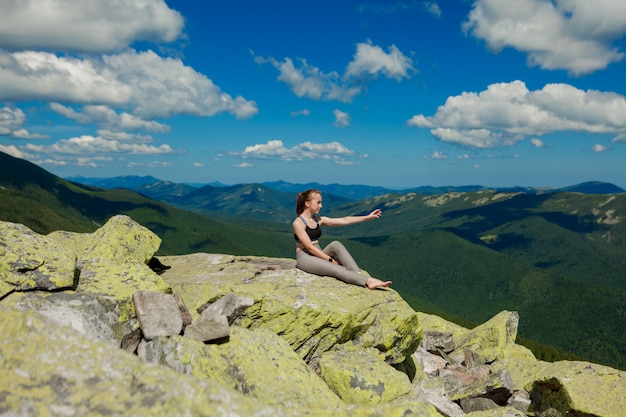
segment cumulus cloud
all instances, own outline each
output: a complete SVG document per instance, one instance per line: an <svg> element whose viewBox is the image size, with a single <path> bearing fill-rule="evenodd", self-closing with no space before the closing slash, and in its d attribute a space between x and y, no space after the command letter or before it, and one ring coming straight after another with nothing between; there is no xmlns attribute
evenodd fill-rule
<svg viewBox="0 0 626 417"><path fill-rule="evenodd" d="M108 0L17 0L0 2L0 102L20 103L25 102L49 103L52 110L77 123L95 125L99 136L79 135L46 147L20 146L22 150L35 153L82 155L74 161L87 167L106 160L96 161L91 153L111 152L141 155L164 155L174 152L169 145L154 146L150 135L134 133L138 131L168 133L171 128L160 120L179 115L208 117L227 112L240 120L258 113L256 102L224 92L205 75L184 64L180 59L162 56L151 50L138 51L132 48L136 42L170 43L185 38L183 17L163 0L116 0L113 4ZM40 139L48 136L28 132L23 111L16 107L0 108L0 135L21 139ZM28 159L33 160L38 157L31 154Z"/></svg>
<svg viewBox="0 0 626 417"><path fill-rule="evenodd" d="M101 153L105 154L112 153L123 153L139 155L160 155L171 154L175 152L169 145L165 144L158 146L144 144L126 143L115 140L108 140L101 137L96 137L87 135L82 136L58 141L58 142L48 146L43 147L39 150L49 153L56 154L66 154L73 155Z"/></svg>
<svg viewBox="0 0 626 417"><path fill-rule="evenodd" d="M117 1L113 3L109 0L36 0L10 1L0 2L0 48L18 50L41 50L85 52L103 52L123 49L137 40L157 42L172 42L182 35L184 23L183 17L176 11L169 8L164 0L139 0Z"/></svg>
<svg viewBox="0 0 626 417"><path fill-rule="evenodd" d="M234 98L225 93L204 75L183 64L179 59L161 57L152 51L139 52L130 50L121 54L98 57L60 57L50 53L29 51L16 53L0 52L0 100L9 101L38 100L49 102L67 102L113 106L129 108L132 114L141 119L162 118L180 114L199 116L210 116L224 112L233 114L238 118L247 118L257 113L256 104L241 97Z"/></svg>
<svg viewBox="0 0 626 417"><path fill-rule="evenodd" d="M491 148L513 145L528 136L538 136L557 131L574 131L590 133L606 133L620 135L626 133L626 97L615 93L590 90L584 91L567 84L547 84L540 90L530 91L522 81L493 84L480 93L465 92L460 95L449 97L433 116L415 115L407 123L411 126L431 129L431 133L441 141L474 148Z"/></svg>
<svg viewBox="0 0 626 417"><path fill-rule="evenodd" d="M431 155L427 157L427 159L438 160L447 160L448 158L448 157L444 152L440 151L436 151L431 154Z"/></svg>
<svg viewBox="0 0 626 417"><path fill-rule="evenodd" d="M592 146L592 151L597 153L604 152L610 149L609 147L599 144L594 144L593 148Z"/></svg>
<svg viewBox="0 0 626 417"><path fill-rule="evenodd" d="M341 164L352 164L350 158L354 157L356 153L338 142L322 143L318 144L307 141L290 148L285 147L281 140L271 140L264 144L258 144L246 147L243 152L229 152L234 156L239 156L245 159L277 159L285 161L298 161L319 159Z"/></svg>
<svg viewBox="0 0 626 417"><path fill-rule="evenodd" d="M21 126L26 122L26 117L23 111L16 107L6 106L0 109L0 136L6 136L17 139L45 139L49 137L46 135L30 132Z"/></svg>
<svg viewBox="0 0 626 417"><path fill-rule="evenodd" d="M337 127L342 128L347 127L350 125L351 119L350 115L346 112L344 112L338 109L334 109L333 113L335 117L334 126Z"/></svg>
<svg viewBox="0 0 626 417"><path fill-rule="evenodd" d="M544 146L544 144L542 140L536 138L532 138L530 141L535 147L540 148Z"/></svg>
<svg viewBox="0 0 626 417"><path fill-rule="evenodd" d="M385 77L399 81L410 76L410 72L414 70L411 59L402 54L400 50L394 45L389 46L389 51L387 54L381 47L366 43L359 43L353 60L349 64L344 75L344 79L359 79L371 77L375 78L380 74L384 75Z"/></svg>
<svg viewBox="0 0 626 417"><path fill-rule="evenodd" d="M342 76L336 71L325 73L319 68L309 64L305 59L299 59L296 64L290 57L280 61L272 57L267 58L253 55L256 63L260 64L271 63L279 72L278 80L287 84L298 97L304 97L316 100L333 100L345 102L350 102L362 91L365 82L375 79L380 75L399 81L403 78L410 78L415 71L412 60L404 55L395 45L391 45L387 54L383 49L368 42L357 44L357 51Z"/></svg>
<svg viewBox="0 0 626 417"><path fill-rule="evenodd" d="M311 111L307 109L303 109L303 110L291 112L291 116L293 117L302 116L309 116L311 113Z"/></svg>
<svg viewBox="0 0 626 417"><path fill-rule="evenodd" d="M50 106L52 110L69 118L84 124L93 124L108 130L143 130L166 133L170 131L169 126L159 123L155 121L145 120L131 114L124 112L118 114L115 110L105 105L86 105L79 111L74 110L73 108L56 103L51 103Z"/></svg>
<svg viewBox="0 0 626 417"><path fill-rule="evenodd" d="M619 0L578 1L574 0L530 0L511 2L505 2L498 0L476 0L466 22L463 25L464 31L484 41L489 48L496 52L508 46L527 54L527 61L530 66L538 66L544 69L564 69L574 75L582 75L606 68L611 63L621 61L626 54L613 46L613 42L623 37L626 33L626 2Z"/></svg>

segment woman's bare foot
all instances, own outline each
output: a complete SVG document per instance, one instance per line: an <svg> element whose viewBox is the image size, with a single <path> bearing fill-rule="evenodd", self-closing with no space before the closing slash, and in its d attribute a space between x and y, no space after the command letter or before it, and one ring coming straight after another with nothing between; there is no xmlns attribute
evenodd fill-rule
<svg viewBox="0 0 626 417"><path fill-rule="evenodd" d="M375 278L369 277L366 282L366 286L371 290L384 287L388 287L390 286L392 282L390 281L385 281L385 282Z"/></svg>

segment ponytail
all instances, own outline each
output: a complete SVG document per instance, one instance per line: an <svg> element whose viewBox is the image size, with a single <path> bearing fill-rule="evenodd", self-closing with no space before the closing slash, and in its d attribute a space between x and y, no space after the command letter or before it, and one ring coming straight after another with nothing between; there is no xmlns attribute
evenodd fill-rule
<svg viewBox="0 0 626 417"><path fill-rule="evenodd" d="M296 212L299 217L305 209L306 208L306 204L305 203L311 199L311 195L314 194L318 194L322 195L320 191L315 189L308 189L308 190L298 193L296 199L297 203L296 208Z"/></svg>

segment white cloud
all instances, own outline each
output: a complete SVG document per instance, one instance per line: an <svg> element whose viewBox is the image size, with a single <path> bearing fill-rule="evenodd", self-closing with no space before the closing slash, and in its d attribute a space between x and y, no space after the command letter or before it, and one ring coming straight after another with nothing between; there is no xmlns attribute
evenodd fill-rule
<svg viewBox="0 0 626 417"><path fill-rule="evenodd" d="M258 144L246 147L243 152L230 152L231 155L240 156L245 159L277 159L287 161L298 161L319 159L341 164L353 164L348 158L355 156L355 152L338 142L333 142L317 144L307 141L290 148L285 147L281 140L271 140L264 144Z"/></svg>
<svg viewBox="0 0 626 417"><path fill-rule="evenodd" d="M538 66L544 69L564 69L575 75L582 75L606 68L611 63L621 61L625 56L624 52L618 50L611 44L626 34L626 3L622 0L597 0L593 1L565 0L531 0L508 2L497 0L476 0L466 22L463 25L464 31L484 40L489 48L497 52L506 47L511 47L528 54L527 63L532 66Z"/></svg>
<svg viewBox="0 0 626 417"><path fill-rule="evenodd" d="M440 151L434 151L428 158L428 159L437 160L444 160L448 159L448 157L444 152Z"/></svg>
<svg viewBox="0 0 626 417"><path fill-rule="evenodd" d="M4 145L0 144L0 151L12 156L16 158L25 159L29 157L30 155L24 152L20 149L17 147L13 145Z"/></svg>
<svg viewBox="0 0 626 417"><path fill-rule="evenodd" d="M0 109L0 135L11 135L15 131L22 126L22 124L26 121L26 117L24 113L21 109L14 107L10 107L6 106L1 108Z"/></svg>
<svg viewBox="0 0 626 417"><path fill-rule="evenodd" d="M592 151L597 153L604 152L610 149L611 148L600 144L594 144L593 148L592 146Z"/></svg>
<svg viewBox="0 0 626 417"><path fill-rule="evenodd" d="M184 25L184 20L178 12L169 8L164 0L118 0L114 2L107 0L25 0L17 1L10 0L0 2L0 48L11 49L58 50L81 52L103 52L123 49L137 40L143 40L157 42L172 42L180 36Z"/></svg>
<svg viewBox="0 0 626 417"><path fill-rule="evenodd" d="M333 113L335 117L334 126L337 127L342 128L347 127L350 125L351 119L350 115L346 112L344 112L338 109L334 109Z"/></svg>
<svg viewBox="0 0 626 417"><path fill-rule="evenodd" d="M375 46L370 43L359 43L354 57L353 61L349 63L344 75L344 79L360 79L372 77L375 78L380 74L384 75L385 77L399 81L403 78L408 78L414 70L411 59L402 54L398 48L394 45L389 46L389 53L385 53L379 46Z"/></svg>
<svg viewBox="0 0 626 417"><path fill-rule="evenodd" d="M83 136L62 140L56 143L42 148L41 150L48 153L57 154L66 154L73 155L99 153L124 153L140 155L162 155L171 154L175 152L169 145L165 144L158 146L143 144L126 143L115 140L107 140L103 138L85 135Z"/></svg>
<svg viewBox="0 0 626 417"><path fill-rule="evenodd" d="M197 168L201 168L205 166L205 164L201 162L194 162L192 165L192 166Z"/></svg>
<svg viewBox="0 0 626 417"><path fill-rule="evenodd" d="M254 166L255 165L247 162L243 162L239 164L236 164L232 165L233 167L238 168L250 168Z"/></svg>
<svg viewBox="0 0 626 417"><path fill-rule="evenodd" d="M87 105L83 107L81 111L77 111L67 106L62 105L58 103L51 103L50 106L52 110L69 118L84 124L94 124L108 130L144 130L165 133L170 131L170 127L155 121L144 120L131 114L124 112L118 114L115 110L105 105Z"/></svg>
<svg viewBox="0 0 626 417"><path fill-rule="evenodd" d="M302 116L309 116L311 113L311 111L307 109L303 109L303 110L291 112L291 116L293 117Z"/></svg>
<svg viewBox="0 0 626 417"><path fill-rule="evenodd" d="M615 137L613 140L614 143L621 142L626 142L626 133L622 133Z"/></svg>
<svg viewBox="0 0 626 417"><path fill-rule="evenodd" d="M49 53L28 51L10 54L0 50L0 100L8 101L35 100L54 102L70 102L88 104L98 103L103 105L129 108L136 118L127 122L135 122L139 119L163 118L181 114L200 116L210 116L224 112L233 114L238 118L247 118L257 113L256 103L240 97L234 98L220 90L210 79L187 66L177 59L160 57L152 51L139 52L129 51L116 55L106 55L99 58L91 57L76 58L72 57L60 57Z"/></svg>
<svg viewBox="0 0 626 417"><path fill-rule="evenodd" d="M542 140L536 138L532 138L530 141L535 147L540 148L544 146L544 144Z"/></svg>
<svg viewBox="0 0 626 417"><path fill-rule="evenodd" d="M395 45L389 46L389 53L385 53L381 48L370 43L359 43L353 60L349 63L343 76L335 71L327 73L316 67L309 64L303 59L298 60L299 65L295 65L291 58L286 58L281 62L272 57L268 58L253 55L257 64L271 63L279 72L278 80L287 84L298 97L305 97L316 100L335 100L345 102L351 102L362 90L366 81L376 78L380 75L399 81L403 78L409 78L415 70L412 64L412 60L401 53Z"/></svg>
<svg viewBox="0 0 626 417"><path fill-rule="evenodd" d="M146 143L151 143L153 140L152 136L149 135L135 134L124 132L111 131L106 129L99 129L97 132L99 136L103 138L103 139L121 141L119 142Z"/></svg>
<svg viewBox="0 0 626 417"><path fill-rule="evenodd" d="M8 136L17 139L48 139L47 135L29 132L29 131L21 127L26 121L26 117L23 111L16 107L4 106L6 107L0 108L0 136Z"/></svg>
<svg viewBox="0 0 626 417"><path fill-rule="evenodd" d="M548 84L540 90L529 91L521 80L509 83L492 84L487 89L479 93L465 92L458 96L449 97L444 105L440 106L434 116L415 115L407 123L411 126L422 128L430 128L432 134L442 141L475 148L492 148L502 146L510 146L530 135L538 136L555 131L578 131L590 133L608 133L621 134L626 132L626 97L618 94L590 90L584 91L567 84Z"/></svg>
<svg viewBox="0 0 626 417"><path fill-rule="evenodd" d="M464 160L465 159L470 159L470 156L467 154L460 154L462 155L458 155L457 158L460 159Z"/></svg>

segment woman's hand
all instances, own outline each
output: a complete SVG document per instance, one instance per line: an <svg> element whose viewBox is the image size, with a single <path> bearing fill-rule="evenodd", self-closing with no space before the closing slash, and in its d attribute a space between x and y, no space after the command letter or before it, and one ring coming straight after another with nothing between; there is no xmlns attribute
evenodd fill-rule
<svg viewBox="0 0 626 417"><path fill-rule="evenodd" d="M382 210L377 208L373 211L367 216L370 220L377 219L382 216Z"/></svg>

